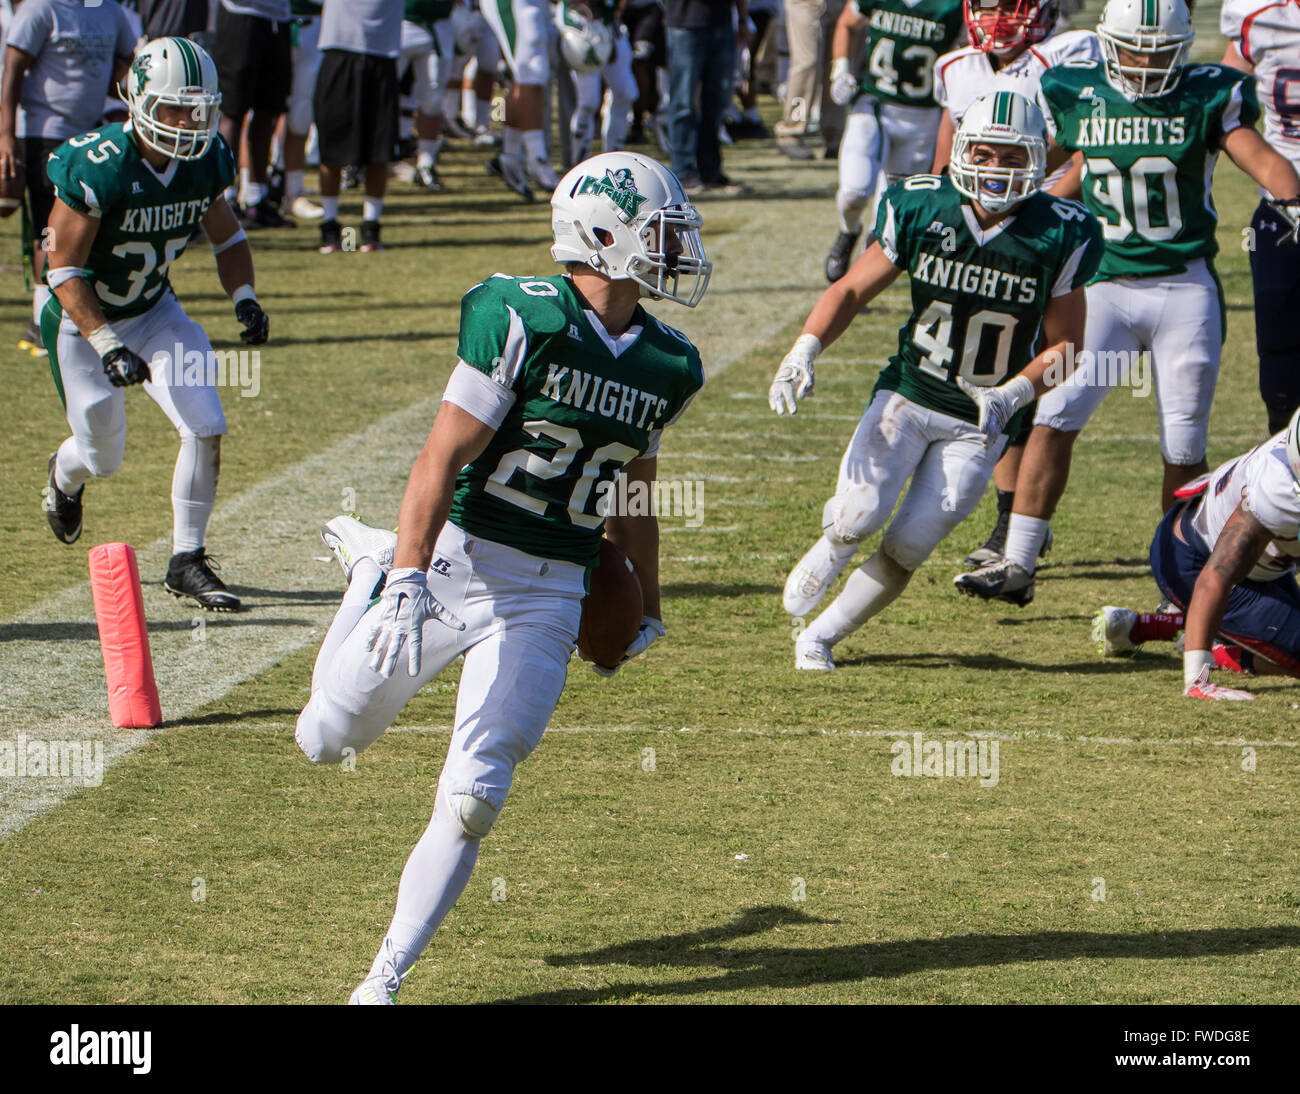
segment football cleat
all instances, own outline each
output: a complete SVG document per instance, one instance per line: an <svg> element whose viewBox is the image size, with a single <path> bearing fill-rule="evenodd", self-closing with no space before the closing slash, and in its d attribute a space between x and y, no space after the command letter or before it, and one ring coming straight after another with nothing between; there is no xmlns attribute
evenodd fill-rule
<svg viewBox="0 0 1300 1094"><path fill-rule="evenodd" d="M220 612L235 612L240 610L241 605L238 597L231 593L213 570L214 561L208 557L203 547L193 551L176 553L172 555L163 586L176 598L190 597L206 610Z"/></svg>
<svg viewBox="0 0 1300 1094"><path fill-rule="evenodd" d="M473 143L475 147L484 148L495 148L500 146L501 140L497 134L486 128L479 128L474 135Z"/></svg>
<svg viewBox="0 0 1300 1094"><path fill-rule="evenodd" d="M1034 576L1018 564L1006 559L1000 559L954 578L954 583L960 592L987 600L1000 599L1024 607L1033 601L1035 589Z"/></svg>
<svg viewBox="0 0 1300 1094"><path fill-rule="evenodd" d="M1209 670L1208 666L1202 669L1196 680L1186 687L1184 694L1188 697L1221 701L1245 701L1254 700L1255 696L1248 691L1230 688L1211 682L1209 678Z"/></svg>
<svg viewBox="0 0 1300 1094"><path fill-rule="evenodd" d="M532 203L534 196L526 178L523 165L517 157L508 155L503 152L490 159L486 165L486 171L502 180L508 188L517 194L526 202Z"/></svg>
<svg viewBox="0 0 1300 1094"><path fill-rule="evenodd" d="M443 128L446 135L454 139L463 140L472 140L474 135L467 127L460 116L443 116Z"/></svg>
<svg viewBox="0 0 1300 1094"><path fill-rule="evenodd" d="M851 232L842 231L838 233L825 261L825 274L828 281L832 283L836 282L845 276L850 266L853 252L861 233L860 227L857 231Z"/></svg>
<svg viewBox="0 0 1300 1094"><path fill-rule="evenodd" d="M29 324L18 342L18 348L29 353L33 357L46 357L49 353L44 345L39 325L34 319Z"/></svg>
<svg viewBox="0 0 1300 1094"><path fill-rule="evenodd" d="M835 558L829 541L823 535L800 560L791 571L783 591L783 603L786 611L796 617L802 617L812 610L821 601L848 561L847 557L842 561Z"/></svg>
<svg viewBox="0 0 1300 1094"><path fill-rule="evenodd" d="M353 991L348 1000L348 1005L395 1005L396 989L389 990L390 981L382 977L369 977Z"/></svg>
<svg viewBox="0 0 1300 1094"><path fill-rule="evenodd" d="M967 566L978 567L1002 559L1005 548L1010 512L1000 514L994 527L985 543L967 555L963 561ZM1053 535L1049 526L1039 553L1041 560L1053 547Z"/></svg>
<svg viewBox="0 0 1300 1094"><path fill-rule="evenodd" d="M383 248L380 238L380 222L372 220L366 220L361 223L361 245L360 250L365 253L382 252Z"/></svg>
<svg viewBox="0 0 1300 1094"><path fill-rule="evenodd" d="M1103 657L1115 656L1132 652L1138 648L1129 638L1138 614L1130 610L1111 606L1103 606L1094 616L1092 627L1092 638Z"/></svg>
<svg viewBox="0 0 1300 1094"><path fill-rule="evenodd" d="M306 220L322 219L324 211L323 207L302 195L294 198L289 208L289 212L296 218Z"/></svg>
<svg viewBox="0 0 1300 1094"><path fill-rule="evenodd" d="M559 179L550 163L546 159L539 159L528 160L525 166L525 172L528 180L539 188L549 193L553 192L559 183Z"/></svg>
<svg viewBox="0 0 1300 1094"><path fill-rule="evenodd" d="M318 251L322 254L336 253L342 250L342 236L340 223L335 219L323 220L320 226L321 242Z"/></svg>
<svg viewBox="0 0 1300 1094"><path fill-rule="evenodd" d="M266 197L254 205L243 210L238 219L242 227L247 230L289 228L294 227L293 223L281 215L277 203Z"/></svg>
<svg viewBox="0 0 1300 1094"><path fill-rule="evenodd" d="M795 653L795 669L801 671L834 671L836 667L833 658L831 644L821 640L810 640L802 637L796 640Z"/></svg>
<svg viewBox="0 0 1300 1094"><path fill-rule="evenodd" d="M430 164L421 166L417 165L413 179L414 184L427 192L434 193L441 192L444 188L434 165Z"/></svg>
<svg viewBox="0 0 1300 1094"><path fill-rule="evenodd" d="M82 531L84 483L73 496L63 493L56 484L55 471L58 453L51 455L48 465L48 484L43 493L43 508L50 526L57 538L65 544L75 543Z"/></svg>
<svg viewBox="0 0 1300 1094"><path fill-rule="evenodd" d="M382 572L387 573L392 567L397 538L397 533L372 527L349 515L340 515L325 523L320 530L321 538L332 553L342 569L346 580L350 580L353 569L361 559L368 558L375 562Z"/></svg>

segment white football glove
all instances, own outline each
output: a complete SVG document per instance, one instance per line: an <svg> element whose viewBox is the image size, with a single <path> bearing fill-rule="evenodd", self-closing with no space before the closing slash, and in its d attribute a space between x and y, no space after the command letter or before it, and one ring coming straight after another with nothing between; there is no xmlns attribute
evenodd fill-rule
<svg viewBox="0 0 1300 1094"><path fill-rule="evenodd" d="M786 413L797 414L797 401L812 395L815 382L813 362L821 350L821 343L814 335L801 334L779 367L769 391L769 404L772 410L779 415Z"/></svg>
<svg viewBox="0 0 1300 1094"><path fill-rule="evenodd" d="M832 61L830 76L830 95L833 102L837 105L844 106L850 104L856 96L859 90L859 80L851 73L849 60L845 58L837 58Z"/></svg>
<svg viewBox="0 0 1300 1094"><path fill-rule="evenodd" d="M978 428L985 434L985 447L991 447L1003 432L1009 420L1019 410L1034 400L1034 385L1024 376L1017 376L1006 383L995 387L981 387L970 383L958 374L956 381L959 388L972 399L979 411Z"/></svg>
<svg viewBox="0 0 1300 1094"><path fill-rule="evenodd" d="M593 663L592 668L599 675L606 677L613 677L621 667L633 658L641 654L658 639L664 637L666 632L662 621L648 616L644 616L638 634L627 647L622 658L616 666L609 668Z"/></svg>
<svg viewBox="0 0 1300 1094"><path fill-rule="evenodd" d="M422 643L422 626L427 619L434 618L456 631L465 630L465 623L438 601L428 589L426 573L418 568L409 567L390 570L383 592L379 620L371 628L366 649L372 653L368 666L385 678L390 678L394 673L402 645L406 642L408 654L408 674L414 678L420 671Z"/></svg>

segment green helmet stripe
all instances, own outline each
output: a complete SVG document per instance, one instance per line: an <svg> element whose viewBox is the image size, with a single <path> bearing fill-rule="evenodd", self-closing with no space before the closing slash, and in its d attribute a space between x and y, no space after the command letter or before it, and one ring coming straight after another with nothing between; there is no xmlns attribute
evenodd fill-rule
<svg viewBox="0 0 1300 1094"><path fill-rule="evenodd" d="M1148 26L1153 26L1159 24L1159 19L1158 0L1143 0L1142 11L1142 24Z"/></svg>
<svg viewBox="0 0 1300 1094"><path fill-rule="evenodd" d="M1013 100L1011 92L1001 91L996 94L992 119L994 124L1005 125L1011 124L1011 119Z"/></svg>
<svg viewBox="0 0 1300 1094"><path fill-rule="evenodd" d="M173 39L177 45L185 66L186 86L196 86L202 83L201 67L193 47L186 39L178 37ZM1154 2L1154 0L1147 0L1147 2Z"/></svg>

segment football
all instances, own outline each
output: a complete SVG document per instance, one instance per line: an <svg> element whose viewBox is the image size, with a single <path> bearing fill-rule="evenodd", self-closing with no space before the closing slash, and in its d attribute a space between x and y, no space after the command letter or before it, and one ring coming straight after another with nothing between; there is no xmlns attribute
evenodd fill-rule
<svg viewBox="0 0 1300 1094"><path fill-rule="evenodd" d="M610 669L620 662L626 648L638 634L643 614L643 599L640 583L631 564L623 550L607 539L601 540L598 566L592 571L588 593L583 602L577 646L581 658Z"/></svg>
<svg viewBox="0 0 1300 1094"><path fill-rule="evenodd" d="M9 217L22 206L25 188L25 171L21 162L14 160L14 174L10 177L0 177L0 217Z"/></svg>

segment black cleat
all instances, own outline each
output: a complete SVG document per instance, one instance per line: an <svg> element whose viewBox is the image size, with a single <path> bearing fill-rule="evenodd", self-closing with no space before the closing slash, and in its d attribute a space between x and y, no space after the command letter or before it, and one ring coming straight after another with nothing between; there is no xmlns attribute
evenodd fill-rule
<svg viewBox="0 0 1300 1094"><path fill-rule="evenodd" d="M57 488L55 472L57 453L50 456L48 467L48 486L43 492L43 507L50 526L57 538L65 544L75 543L82 533L83 513L82 499L84 492L84 485L73 495L67 495Z"/></svg>
<svg viewBox="0 0 1300 1094"><path fill-rule="evenodd" d="M241 604L239 600L213 572L213 561L207 556L204 547L194 551L173 554L164 581L164 586L174 597L190 597L206 610L221 612L235 612L240 610Z"/></svg>
<svg viewBox="0 0 1300 1094"><path fill-rule="evenodd" d="M1010 515L1010 509L998 511L996 523L985 542L967 555L963 561L965 565L976 568L1002 558L1004 554Z"/></svg>
<svg viewBox="0 0 1300 1094"><path fill-rule="evenodd" d="M853 252L861 233L861 227L855 232L839 232L826 259L825 272L828 281L832 283L836 282L845 276L850 266Z"/></svg>
<svg viewBox="0 0 1300 1094"><path fill-rule="evenodd" d="M361 222L361 245L360 250L365 253L383 251L380 235L381 231L380 222L371 220Z"/></svg>
<svg viewBox="0 0 1300 1094"><path fill-rule="evenodd" d="M503 152L491 158L485 166L487 172L502 180L508 188L517 194L524 201L531 204L535 199L527 179L522 162L513 156L508 156Z"/></svg>
<svg viewBox="0 0 1300 1094"><path fill-rule="evenodd" d="M1015 562L1003 558L956 577L954 583L958 590L970 596L986 600L999 599L1023 607L1032 602L1035 592L1034 574L1028 572Z"/></svg>
<svg viewBox="0 0 1300 1094"><path fill-rule="evenodd" d="M240 225L247 230L287 228L294 226L292 222L281 215L278 208L278 202L274 204L268 196L255 205L245 208L239 218Z"/></svg>
<svg viewBox="0 0 1300 1094"><path fill-rule="evenodd" d="M335 219L322 221L320 226L321 242L318 251L323 254L335 253L342 250L342 241L341 224Z"/></svg>

